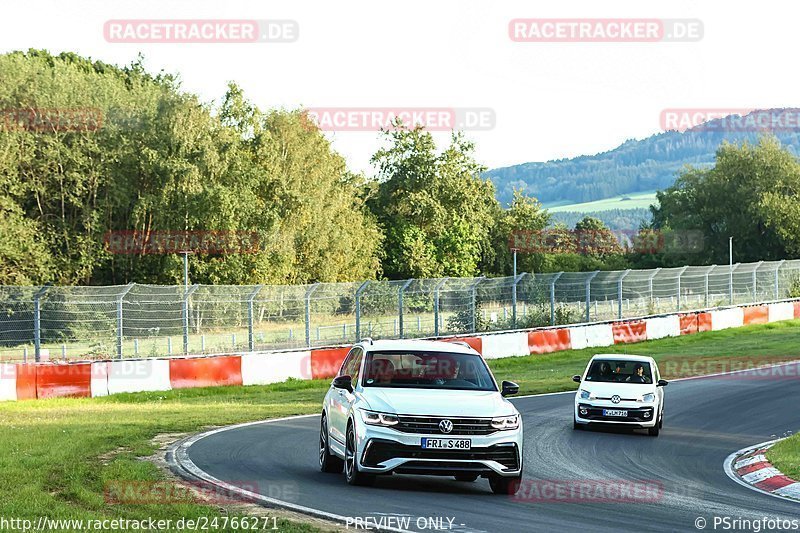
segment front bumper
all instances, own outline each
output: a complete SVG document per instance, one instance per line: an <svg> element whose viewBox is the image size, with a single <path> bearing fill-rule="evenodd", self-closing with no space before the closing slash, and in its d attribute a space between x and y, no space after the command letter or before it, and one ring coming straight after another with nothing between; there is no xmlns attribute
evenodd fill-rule
<svg viewBox="0 0 800 533"><path fill-rule="evenodd" d="M647 428L654 427L657 423L659 408L658 403L646 404L614 404L609 402L581 400L575 403L575 422L586 424L609 424L625 426ZM627 412L627 416L622 417L616 416L603 416L603 410L621 410Z"/></svg>
<svg viewBox="0 0 800 533"><path fill-rule="evenodd" d="M489 435L458 435L454 434L440 435L406 433L389 428L369 425L357 422L357 455L359 463L359 470L366 473L383 474L398 473L436 475L452 475L462 473L482 475L499 475L505 477L517 477L522 471L522 429L498 431ZM452 450L422 449L421 438L471 439L471 446L470 450Z"/></svg>

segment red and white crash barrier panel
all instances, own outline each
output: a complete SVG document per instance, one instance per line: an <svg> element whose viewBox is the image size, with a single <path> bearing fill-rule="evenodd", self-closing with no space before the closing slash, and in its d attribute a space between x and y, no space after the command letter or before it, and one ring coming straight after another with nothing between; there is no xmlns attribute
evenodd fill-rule
<svg viewBox="0 0 800 533"><path fill-rule="evenodd" d="M200 356L65 363L0 363L0 401L58 397L96 397L128 392L166 391L171 389L214 386L261 385L282 382L288 379L329 379L336 375L351 346L345 345L298 350ZM622 343L633 343L664 338L800 318L800 300L729 308L706 310L607 322L443 338L438 340L466 343L487 359L544 354L571 349L600 348Z"/></svg>
<svg viewBox="0 0 800 533"><path fill-rule="evenodd" d="M780 302L776 303L768 304L768 322L774 322L794 319L794 306L792 302Z"/></svg>
<svg viewBox="0 0 800 533"><path fill-rule="evenodd" d="M485 359L491 359L507 357L528 355L530 354L528 340L528 336L527 332L513 332L509 333L501 333L481 336L482 354Z"/></svg>

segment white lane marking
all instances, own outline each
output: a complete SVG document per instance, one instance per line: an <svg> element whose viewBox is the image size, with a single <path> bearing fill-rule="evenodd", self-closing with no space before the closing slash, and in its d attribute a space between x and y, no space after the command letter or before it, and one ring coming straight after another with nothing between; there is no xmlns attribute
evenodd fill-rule
<svg viewBox="0 0 800 533"><path fill-rule="evenodd" d="M733 464L737 457L761 448L769 447L782 440L787 437L776 439L741 449L730 454L723 463L723 469L730 479L739 484L751 490L773 497L788 501L797 502L797 500L783 495L776 492L767 491L745 482L733 471Z"/></svg>
<svg viewBox="0 0 800 533"><path fill-rule="evenodd" d="M766 461L766 457L760 454L758 455L752 456L746 459L741 460L737 461L734 465L734 469L738 470L749 465L757 463Z"/></svg>
<svg viewBox="0 0 800 533"><path fill-rule="evenodd" d="M753 484L760 482L772 477L781 475L780 471L773 467L765 467L760 469L742 476L743 480L748 483Z"/></svg>

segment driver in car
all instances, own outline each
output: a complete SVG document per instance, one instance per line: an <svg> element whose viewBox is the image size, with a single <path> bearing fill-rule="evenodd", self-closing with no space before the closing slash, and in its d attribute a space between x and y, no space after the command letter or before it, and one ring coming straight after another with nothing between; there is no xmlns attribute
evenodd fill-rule
<svg viewBox="0 0 800 533"><path fill-rule="evenodd" d="M644 374L644 367L640 364L636 364L634 368L634 373L626 378L626 382L637 383L649 383L648 378Z"/></svg>

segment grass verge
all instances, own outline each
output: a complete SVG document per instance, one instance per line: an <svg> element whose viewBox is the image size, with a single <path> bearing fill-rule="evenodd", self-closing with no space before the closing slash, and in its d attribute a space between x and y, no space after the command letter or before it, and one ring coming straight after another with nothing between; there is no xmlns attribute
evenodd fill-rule
<svg viewBox="0 0 800 533"><path fill-rule="evenodd" d="M170 519L224 516L230 511L217 506L194 504L113 504L106 501L103 490L110 484L128 481L154 481L164 479L164 475L152 462L140 460L158 450L153 438L158 435L195 432L208 427L292 415L318 412L322 398L329 385L327 381L290 381L269 386L227 387L130 394L91 399L61 399L0 403L0 517L36 519L40 516L56 518L111 519ZM652 354L662 364L662 372L667 379L677 376L667 372L664 363L679 358L708 364L693 368L701 371L720 361L745 359L754 363L800 359L800 321L791 321L598 349L589 349L490 361L497 378L518 381L523 394L570 390L576 387L569 377L582 371L588 358L595 352ZM316 531L315 526L283 520L279 525L282 531ZM792 447L795 459L800 447L796 440L777 449ZM787 462L786 472L800 473Z"/></svg>
<svg viewBox="0 0 800 533"><path fill-rule="evenodd" d="M766 455L768 460L785 475L795 480L800 480L800 434L789 437L778 443L768 450Z"/></svg>

